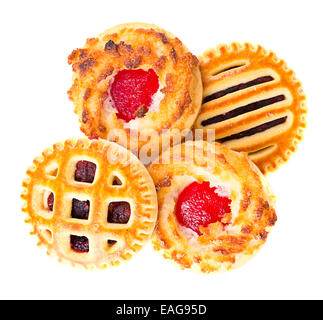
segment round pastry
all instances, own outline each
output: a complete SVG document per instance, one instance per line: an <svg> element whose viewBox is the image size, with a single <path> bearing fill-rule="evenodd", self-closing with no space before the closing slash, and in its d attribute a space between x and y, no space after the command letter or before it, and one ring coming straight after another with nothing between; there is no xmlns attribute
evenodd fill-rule
<svg viewBox="0 0 323 320"><path fill-rule="evenodd" d="M178 38L154 25L141 23L129 23L116 26L107 30L95 38L88 39L84 48L75 50L69 55L68 63L72 65L74 73L74 82L68 93L75 106L75 111L78 115L81 123L81 130L89 137L98 137L114 141L132 150L139 148L150 142L159 143L164 136L165 141L179 138L184 129L191 128L200 109L202 98L202 84L198 58L190 53ZM132 144L130 138L136 138Z"/></svg>
<svg viewBox="0 0 323 320"><path fill-rule="evenodd" d="M292 153L296 151L297 145L302 138L302 134L306 123L306 113L305 96L302 90L300 82L295 78L294 72L287 67L285 62L277 57L273 52L266 50L260 46L253 46L247 43L243 44L233 43L229 45L221 45L217 48L206 51L201 58L201 66L202 78L204 86L203 101L201 112L194 125L196 129L202 129L204 138L210 141L217 141L224 144L237 151L246 151L263 173L277 169L281 164L287 161Z"/></svg>
<svg viewBox="0 0 323 320"><path fill-rule="evenodd" d="M177 145L165 152L149 166L148 170L155 183L158 197L159 215L153 238L153 244L155 249L162 252L165 258L173 260L183 268L189 268L206 273L226 271L238 267L253 257L266 241L268 233L276 221L276 214L274 208L274 198L267 183L258 168L250 161L245 153L238 153L218 143L211 144L205 141L190 141L181 145Z"/></svg>
<svg viewBox="0 0 323 320"><path fill-rule="evenodd" d="M146 169L135 156L124 148L112 142L83 139L78 139L56 144L51 148L43 152L42 156L35 158L33 166L28 169L27 173L28 177L24 180L22 197L25 202L22 210L28 214L27 222L32 225L32 231L39 239L39 244L47 247L49 254L58 256L59 261L68 261L74 266L82 266L86 268L102 268L109 265L113 266L132 257L149 239L154 229L157 217L157 197L153 182Z"/></svg>

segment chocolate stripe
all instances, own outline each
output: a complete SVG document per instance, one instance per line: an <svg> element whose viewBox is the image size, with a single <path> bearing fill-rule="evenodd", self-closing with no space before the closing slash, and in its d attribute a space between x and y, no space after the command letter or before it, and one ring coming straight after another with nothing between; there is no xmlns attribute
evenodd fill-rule
<svg viewBox="0 0 323 320"><path fill-rule="evenodd" d="M285 96L284 95L280 95L266 99L254 102L240 107L225 113L202 121L200 125L205 126L221 122L231 118L237 117L238 116L261 108L272 104L281 101L285 100Z"/></svg>
<svg viewBox="0 0 323 320"><path fill-rule="evenodd" d="M221 98L222 97L228 94L245 89L249 87L250 87L271 81L275 79L271 76L263 76L248 82L239 84L240 85L233 86L223 90L219 91L208 96L203 99L203 103L206 103L215 99Z"/></svg>
<svg viewBox="0 0 323 320"><path fill-rule="evenodd" d="M273 147L275 145L269 145L269 146L253 151L248 153L249 156L251 156L267 150Z"/></svg>
<svg viewBox="0 0 323 320"><path fill-rule="evenodd" d="M227 68L217 72L213 74L212 75L212 76L216 76L220 74L228 71L234 69L239 68L245 66L245 64L240 64L235 66L229 67Z"/></svg>
<svg viewBox="0 0 323 320"><path fill-rule="evenodd" d="M247 130L243 131L239 133L235 134L222 138L218 140L217 141L221 143L231 140L238 139L240 139L244 137L249 136L265 131L269 129L285 122L286 122L287 118L287 116L281 118L279 118L260 125Z"/></svg>

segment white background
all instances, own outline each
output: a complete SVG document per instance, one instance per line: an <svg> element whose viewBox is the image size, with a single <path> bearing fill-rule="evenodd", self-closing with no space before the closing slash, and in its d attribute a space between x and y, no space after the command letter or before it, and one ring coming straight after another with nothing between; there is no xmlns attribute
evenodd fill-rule
<svg viewBox="0 0 323 320"><path fill-rule="evenodd" d="M323 298L323 246L322 235L323 213L322 205L323 193L322 182L323 78L322 1L214 1L152 1L125 0L119 1L30 1L1 1L0 14L0 91L1 151L0 184L1 192L0 213L0 298L151 299L302 298ZM158 255L148 245L128 263L111 270L89 272L62 265L46 255L45 250L37 247L35 239L28 234L29 230L20 211L21 202L19 196L25 171L32 161L44 148L67 138L82 136L78 128L78 121L66 93L71 84L72 69L67 64L67 56L74 48L83 46L86 38L94 36L115 24L138 21L154 23L176 34L197 56L207 48L232 41L247 41L261 44L286 60L302 82L308 98L308 127L298 151L287 164L268 177L277 199L278 222L271 233L265 246L253 260L238 270L223 274L203 275L181 270Z"/></svg>

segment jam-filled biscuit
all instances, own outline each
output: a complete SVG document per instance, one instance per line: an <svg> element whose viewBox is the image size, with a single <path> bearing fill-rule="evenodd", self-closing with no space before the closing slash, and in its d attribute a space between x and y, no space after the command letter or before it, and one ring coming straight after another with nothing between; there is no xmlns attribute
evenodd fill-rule
<svg viewBox="0 0 323 320"><path fill-rule="evenodd" d="M206 51L201 58L201 69L204 88L202 109L194 128L203 129L204 139L215 140L226 145L235 150L247 152L263 173L274 170L287 161L291 154L296 151L297 145L302 138L302 133L305 127L306 110L305 101L305 96L302 90L300 82L295 78L294 72L287 67L285 62L277 57L273 52L266 50L260 46L253 46L247 43L243 44L233 43L229 45L222 45L215 49ZM206 136L209 130L209 137Z"/></svg>
<svg viewBox="0 0 323 320"><path fill-rule="evenodd" d="M152 180L145 168L136 157L124 148L112 142L83 139L78 139L56 144L42 153L42 156L35 158L34 163L27 171L27 177L23 183L24 190L22 196L24 203L23 210L28 216L26 221L32 225L32 233L39 238L39 245L44 245L48 250L48 254L56 255L60 261L68 261L75 266L82 266L86 268L101 268L111 265L117 265L121 262L130 258L145 244L152 234L157 218L157 198L155 188Z"/></svg>
<svg viewBox="0 0 323 320"><path fill-rule="evenodd" d="M250 259L260 248L265 242L269 231L276 221L276 214L274 208L274 198L264 177L254 163L250 161L246 154L233 151L218 143L212 144L201 140L195 142L191 141L175 146L164 153L150 165L148 169L156 185L158 199L159 213L157 224L153 238L153 243L156 250L160 250L166 258L174 260L183 268L191 268L196 271L209 272L217 272L226 271L241 265Z"/></svg>
<svg viewBox="0 0 323 320"><path fill-rule="evenodd" d="M107 30L95 38L88 39L84 48L74 50L69 56L68 61L72 66L74 73L74 82L69 92L69 97L73 102L81 123L81 130L89 137L99 137L117 142L131 149L136 148L136 143L130 145L130 137L139 137L139 148L152 140L158 143L164 135L165 141L170 139L172 130L178 134L184 129L191 128L200 109L202 98L202 84L198 58L190 53L178 38L154 25L139 23L130 23L117 26ZM120 129L116 137L116 129Z"/></svg>

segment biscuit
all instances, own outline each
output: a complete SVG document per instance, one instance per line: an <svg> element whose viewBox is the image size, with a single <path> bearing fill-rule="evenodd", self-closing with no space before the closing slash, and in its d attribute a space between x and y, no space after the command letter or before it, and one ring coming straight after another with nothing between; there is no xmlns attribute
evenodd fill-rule
<svg viewBox="0 0 323 320"><path fill-rule="evenodd" d="M146 169L135 156L124 148L112 142L96 140L92 141L85 139L68 140L63 143L59 143L44 151L40 157L35 158L34 163L27 171L27 177L23 183L24 190L21 196L24 201L23 211L28 215L26 221L32 228L32 234L36 235L39 241L39 245L45 246L49 255L57 256L59 261L69 262L73 265L91 269L117 265L129 259L149 240L155 226L157 215L157 198L153 182Z"/></svg>
<svg viewBox="0 0 323 320"><path fill-rule="evenodd" d="M116 26L107 30L95 38L88 39L84 48L75 50L69 55L68 63L72 65L74 73L73 84L68 93L75 106L75 111L79 118L81 125L81 130L89 137L98 137L116 142L132 150L140 149L144 145L148 143L161 143L162 137L170 145L174 139L181 138L181 133L184 129L191 128L200 109L202 98L202 84L198 58L190 53L180 40L168 32L154 25L141 23L129 23ZM137 139L138 145L136 141L131 144L130 139Z"/></svg>
<svg viewBox="0 0 323 320"><path fill-rule="evenodd" d="M147 168L155 183L158 199L159 212L157 224L153 237L153 244L155 249L163 254L165 258L175 262L182 268L206 273L227 271L242 265L253 257L264 244L271 229L277 219L274 207L275 199L266 180L254 163L249 160L246 154L233 151L222 144L199 141L189 141L181 145L177 145L165 152Z"/></svg>
<svg viewBox="0 0 323 320"><path fill-rule="evenodd" d="M221 45L204 53L201 58L201 69L204 88L201 112L194 125L195 129L203 129L203 138L209 141L216 141L226 145L234 150L247 152L263 173L276 170L280 165L288 160L291 154L295 152L298 144L301 140L306 123L306 112L305 97L300 83L296 78L294 72L286 66L285 62L277 57L273 52L269 51L258 45L233 43L229 45ZM209 130L209 137L206 136Z"/></svg>

